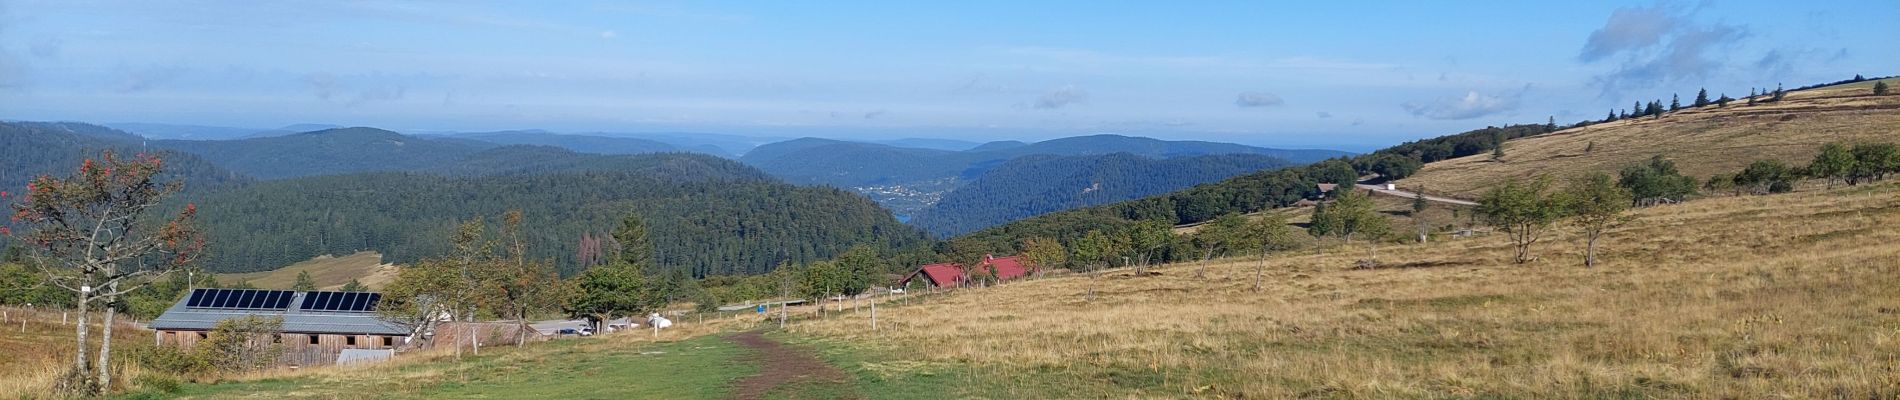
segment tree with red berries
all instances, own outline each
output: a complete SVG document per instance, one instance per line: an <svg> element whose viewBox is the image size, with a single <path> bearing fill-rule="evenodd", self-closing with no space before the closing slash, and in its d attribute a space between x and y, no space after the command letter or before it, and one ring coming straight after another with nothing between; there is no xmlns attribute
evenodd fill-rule
<svg viewBox="0 0 1900 400"><path fill-rule="evenodd" d="M160 182L163 160L146 154L124 159L108 151L97 159L86 159L73 175L63 178L48 176L35 177L11 205L11 222L20 232L5 232L9 238L26 246L37 261L47 267L46 282L75 293L78 319L75 326L77 350L72 367L58 383L63 392L90 397L111 390L110 358L114 315L111 311L120 296L137 290L155 279L193 263L204 249L204 237L192 224L196 206L188 205L174 215L163 215L162 201L182 188L183 182ZM89 330L88 307L96 304L105 311L97 360L89 363L87 346Z"/></svg>

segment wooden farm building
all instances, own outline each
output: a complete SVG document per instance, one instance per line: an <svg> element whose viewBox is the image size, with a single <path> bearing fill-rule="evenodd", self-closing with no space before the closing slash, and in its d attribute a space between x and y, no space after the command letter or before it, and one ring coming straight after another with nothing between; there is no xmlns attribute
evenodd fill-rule
<svg viewBox="0 0 1900 400"><path fill-rule="evenodd" d="M928 287L947 288L961 286L969 281L970 277L966 275L964 266L959 263L938 263L924 265L898 282L901 287L908 287L914 283ZM987 254L982 262L970 269L984 274L994 270L997 281L1008 281L1026 276L1036 268L1021 256L997 257Z"/></svg>
<svg viewBox="0 0 1900 400"><path fill-rule="evenodd" d="M283 318L282 331L273 338L284 346L284 363L300 365L333 364L344 350L392 350L406 343L411 331L407 326L384 319L373 312L381 294L365 292L308 292L244 289L201 289L193 291L150 323L158 344L190 347L207 338L220 321L247 316Z"/></svg>

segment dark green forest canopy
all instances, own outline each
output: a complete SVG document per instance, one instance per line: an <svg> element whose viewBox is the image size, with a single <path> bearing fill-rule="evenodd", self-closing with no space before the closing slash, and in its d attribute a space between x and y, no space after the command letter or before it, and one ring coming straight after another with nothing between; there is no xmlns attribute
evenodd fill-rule
<svg viewBox="0 0 1900 400"><path fill-rule="evenodd" d="M947 195L911 223L942 237L957 235L1019 219L1056 211L1109 203L1164 193L1249 172L1292 165L1290 161L1271 156L1252 154L1229 154L1158 159L1125 153L1094 156L1026 156L1009 161Z"/></svg>
<svg viewBox="0 0 1900 400"><path fill-rule="evenodd" d="M478 216L493 216L518 207L527 214L524 224L531 257L554 260L564 274L573 274L581 234L605 235L630 211L642 214L650 226L656 262L664 268L687 269L695 275L764 273L784 261L803 262L829 258L860 242L884 251L923 244L923 233L900 223L867 199L837 189L799 187L749 176L734 176L723 179L679 179L677 174L661 173L682 160L657 162L653 171L578 172L461 178L409 173L376 173L311 177L259 183L248 188L198 197L200 218L213 244L204 266L216 271L233 272L271 269L324 254L344 254L360 250L382 251L388 261L403 263L445 252L447 234L459 221ZM708 156L670 155L674 157L731 163ZM686 170L705 171L703 166Z"/></svg>

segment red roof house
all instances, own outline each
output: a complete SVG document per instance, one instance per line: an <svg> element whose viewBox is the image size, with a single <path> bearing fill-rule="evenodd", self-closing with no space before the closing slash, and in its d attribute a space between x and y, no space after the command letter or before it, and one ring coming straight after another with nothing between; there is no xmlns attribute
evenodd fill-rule
<svg viewBox="0 0 1900 400"><path fill-rule="evenodd" d="M925 285L936 287L954 287L959 286L967 279L964 274L962 265L958 263L937 263L925 265L906 277L900 282L900 286L907 286L918 278L924 278Z"/></svg>
<svg viewBox="0 0 1900 400"><path fill-rule="evenodd" d="M926 285L943 288L958 287L969 281L963 265L959 263L937 263L924 265L914 272L906 276L899 282L899 286L907 286L921 278ZM979 274L987 275L993 270L998 281L1005 281L1025 277L1035 268L1021 256L997 257L987 254L984 260L973 269Z"/></svg>
<svg viewBox="0 0 1900 400"><path fill-rule="evenodd" d="M998 281L1005 281L1026 276L1031 270L1029 263L1020 256L998 257L991 255L986 255L985 260L977 266L987 273L993 266Z"/></svg>

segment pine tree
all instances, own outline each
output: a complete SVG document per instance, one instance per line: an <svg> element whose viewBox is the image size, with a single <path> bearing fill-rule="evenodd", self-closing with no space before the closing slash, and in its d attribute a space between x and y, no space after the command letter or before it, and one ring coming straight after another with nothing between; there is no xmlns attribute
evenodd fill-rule
<svg viewBox="0 0 1900 400"><path fill-rule="evenodd" d="M1758 92L1756 88L1751 88L1750 93L1746 99L1746 105L1754 105L1756 101L1756 97L1758 96Z"/></svg>
<svg viewBox="0 0 1900 400"><path fill-rule="evenodd" d="M296 277L293 285L289 290L298 291L311 291L316 289L314 280L308 271L301 271Z"/></svg>
<svg viewBox="0 0 1900 400"><path fill-rule="evenodd" d="M1710 100L1707 94L1706 88L1699 90L1692 107L1702 107L1706 106L1710 104Z"/></svg>
<svg viewBox="0 0 1900 400"><path fill-rule="evenodd" d="M1734 99L1728 97L1724 92L1716 101L1717 107L1726 107L1726 103L1727 104Z"/></svg>
<svg viewBox="0 0 1900 400"><path fill-rule="evenodd" d="M1776 102L1781 101L1784 97L1786 92L1783 89L1781 84L1778 84L1770 100L1772 102Z"/></svg>
<svg viewBox="0 0 1900 400"><path fill-rule="evenodd" d="M1611 110L1608 114L1604 120L1604 122L1611 122L1617 120L1617 115L1615 110Z"/></svg>
<svg viewBox="0 0 1900 400"><path fill-rule="evenodd" d="M1549 116L1547 122L1546 127L1546 131L1553 132L1557 130L1557 126L1554 121L1554 116Z"/></svg>
<svg viewBox="0 0 1900 400"><path fill-rule="evenodd" d="M1644 104L1638 100L1634 105L1630 112L1630 116L1639 117L1646 116Z"/></svg>
<svg viewBox="0 0 1900 400"><path fill-rule="evenodd" d="M1682 108L1679 99L1679 95L1672 94L1672 99L1668 110L1671 112L1677 111Z"/></svg>

